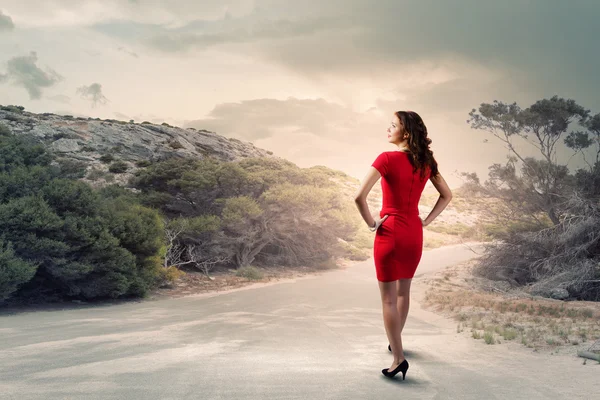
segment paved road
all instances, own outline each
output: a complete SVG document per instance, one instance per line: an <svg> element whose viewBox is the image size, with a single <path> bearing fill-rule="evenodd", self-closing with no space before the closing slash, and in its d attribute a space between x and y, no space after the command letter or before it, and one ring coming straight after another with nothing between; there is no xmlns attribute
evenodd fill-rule
<svg viewBox="0 0 600 400"><path fill-rule="evenodd" d="M600 366L569 356L537 354L512 343L490 346L456 333L456 323L422 309L418 301L425 291L423 276L476 255L465 245L426 251L413 284L413 301L403 337L410 366L406 380L387 380L379 371L391 364L382 320L379 295L371 260L344 269L282 283L235 291L223 294L75 309L31 312L0 315L0 399L338 399L600 399Z"/></svg>

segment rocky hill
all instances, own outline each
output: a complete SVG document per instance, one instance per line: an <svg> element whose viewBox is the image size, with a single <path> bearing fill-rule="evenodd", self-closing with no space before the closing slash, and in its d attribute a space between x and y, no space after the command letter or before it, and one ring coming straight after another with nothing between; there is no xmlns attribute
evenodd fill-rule
<svg viewBox="0 0 600 400"><path fill-rule="evenodd" d="M107 119L74 117L49 113L37 114L25 111L21 106L0 106L0 125L5 125L16 134L30 133L42 139L57 156L57 162L71 162L74 169L85 169L85 174L80 178L95 187L113 183L125 185L136 170L158 160L170 157L191 157L200 159L209 156L224 161L232 161L246 157L276 157L271 152L233 138L227 138L212 131L178 128L164 123L160 125L147 122L138 123ZM464 233L471 230L479 221L478 206L457 193L453 201L427 230L425 247L438 247L445 244L452 244L464 240ZM313 166L327 171L343 196L352 199L360 185L360 181L340 171L332 170L324 166ZM429 183L423 194L419 208L423 217L427 215L437 200L438 193ZM381 184L377 182L368 198L369 208L375 215L381 207Z"/></svg>
<svg viewBox="0 0 600 400"><path fill-rule="evenodd" d="M163 123L159 125L146 122L138 123L121 121L112 119L86 118L48 113L37 114L25 111L21 106L0 106L0 124L6 125L14 134L29 133L41 138L59 158L80 161L86 165L86 177L91 174L102 177L108 170L110 162L117 161L127 164L126 172L112 175L110 182L125 183L140 163L151 162L174 156L202 158L211 156L223 161L230 161L247 157L274 157L271 152L234 138L227 138L214 132L192 128L184 129ZM92 179L97 184L103 179Z"/></svg>

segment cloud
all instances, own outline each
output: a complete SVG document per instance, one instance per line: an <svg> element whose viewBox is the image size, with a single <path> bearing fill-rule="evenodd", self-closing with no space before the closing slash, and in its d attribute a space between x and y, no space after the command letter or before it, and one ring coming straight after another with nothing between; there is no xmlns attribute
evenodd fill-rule
<svg viewBox="0 0 600 400"><path fill-rule="evenodd" d="M65 95L56 95L52 96L48 96L47 99L60 103L65 104L70 104L70 97Z"/></svg>
<svg viewBox="0 0 600 400"><path fill-rule="evenodd" d="M257 18L255 15L234 20L230 17L226 16L219 21L210 22L206 21L196 21L180 28L174 29L167 29L159 26L155 26L156 33L144 41L152 47L167 52L182 52L194 49L201 50L220 45L250 43L254 43L274 40L279 41L304 37L314 37L315 35L333 31L338 33L342 30L352 28L346 22L333 18L314 18L306 20L274 19Z"/></svg>
<svg viewBox="0 0 600 400"><path fill-rule="evenodd" d="M217 105L209 114L208 118L188 122L184 126L214 131L224 135L251 141L289 134L309 134L336 140L343 141L359 136L367 129L371 130L383 121L367 113L357 112L346 106L327 101L323 99L300 99L292 97L285 100L269 99L260 99L244 101L237 103L226 103ZM383 131L385 127L380 124L379 129Z"/></svg>
<svg viewBox="0 0 600 400"><path fill-rule="evenodd" d="M258 99L217 105L209 114L208 118L185 122L184 128L191 127L217 132L218 134L254 143L258 147L273 151L275 155L288 159L302 167L309 167L315 165L326 165L332 168L346 171L356 176L362 176L378 151L391 150L385 147L387 137L385 131L390 115L385 115L377 110L358 112L347 106L322 99L300 99L292 97L285 100L269 99Z"/></svg>
<svg viewBox="0 0 600 400"><path fill-rule="evenodd" d="M600 53L588 51L595 45L595 38L600 36L600 26L595 19L600 12L600 3L586 2L547 2L540 0L509 0L502 2L482 2L475 0L462 0L460 9L452 2L379 0L375 3L365 0L307 0L302 2L257 0L253 9L249 12L232 15L225 12L218 17L186 19L180 15L169 23L160 22L144 23L129 21L99 23L94 29L131 43L142 43L162 52L173 54L205 51L211 49L249 57L270 65L277 65L309 80L326 81L333 77L351 79L358 77L379 80L382 75L394 79L390 71L425 60L442 64L458 59L511 75L525 83L530 93L547 91L551 81L553 92L588 92L583 101L592 101L600 86L596 71L600 68ZM224 1L224 8L235 11L235 3Z"/></svg>
<svg viewBox="0 0 600 400"><path fill-rule="evenodd" d="M92 108L99 104L107 104L108 100L102 93L102 88L101 84L97 83L93 83L89 86L82 86L78 88L76 92L81 95L81 97L92 102Z"/></svg>
<svg viewBox="0 0 600 400"><path fill-rule="evenodd" d="M14 24L11 17L5 14L0 10L0 32L5 31L9 31L14 29Z"/></svg>
<svg viewBox="0 0 600 400"><path fill-rule="evenodd" d="M52 86L63 79L57 72L47 67L45 71L37 66L37 53L32 51L28 56L19 56L11 58L7 63L7 73L0 81L4 80L8 80L19 86L24 87L28 92L30 99L41 99L42 89Z"/></svg>
<svg viewBox="0 0 600 400"><path fill-rule="evenodd" d="M95 24L118 20L142 23L173 25L181 25L198 18L219 18L229 12L238 15L250 12L255 0L180 0L176 1L154 0L133 1L119 0L46 0L41 2L18 0L3 0L2 4L5 9L10 9L12 17L18 20L20 27L31 28L87 27Z"/></svg>
<svg viewBox="0 0 600 400"><path fill-rule="evenodd" d="M139 58L138 54L125 48L121 46L116 49L121 52L123 52L135 58Z"/></svg>

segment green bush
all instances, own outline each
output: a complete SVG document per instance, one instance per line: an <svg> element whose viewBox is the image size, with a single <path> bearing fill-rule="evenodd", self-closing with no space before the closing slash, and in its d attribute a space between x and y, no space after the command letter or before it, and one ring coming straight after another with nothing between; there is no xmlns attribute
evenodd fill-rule
<svg viewBox="0 0 600 400"><path fill-rule="evenodd" d="M38 166L49 166L52 160L52 156L46 151L44 145L40 143L38 139L34 137L26 135L12 136L6 137L0 136L0 172L9 172L17 168L37 165Z"/></svg>
<svg viewBox="0 0 600 400"><path fill-rule="evenodd" d="M135 162L135 165L140 168L147 167L151 165L151 162L148 160L140 160Z"/></svg>
<svg viewBox="0 0 600 400"><path fill-rule="evenodd" d="M0 136L10 136L12 133L10 129L7 125L0 123Z"/></svg>
<svg viewBox="0 0 600 400"><path fill-rule="evenodd" d="M253 266L248 266L244 267L240 267L236 272L236 276L241 277L242 277L253 280L259 280L263 278L264 274L257 268Z"/></svg>
<svg viewBox="0 0 600 400"><path fill-rule="evenodd" d="M23 120L23 119L24 118L19 115L12 114L8 114L4 116L4 120L5 119L9 121L15 122L19 122Z"/></svg>
<svg viewBox="0 0 600 400"><path fill-rule="evenodd" d="M89 299L128 296L142 296L161 279L161 252L164 245L164 227L160 215L154 210L142 206L134 196L123 189L109 189L96 191L83 182L62 177L60 169L49 165L51 159L35 142L34 137L0 137L0 208L0 299L13 298L23 300L39 296Z"/></svg>
<svg viewBox="0 0 600 400"><path fill-rule="evenodd" d="M114 160L114 156L112 154L108 153L107 153L103 155L98 159L102 162L105 163L109 163L113 161Z"/></svg>
<svg viewBox="0 0 600 400"><path fill-rule="evenodd" d="M95 181L103 177L105 173L101 170L94 168L93 167L89 173L88 172L87 179L94 181Z"/></svg>
<svg viewBox="0 0 600 400"><path fill-rule="evenodd" d="M128 169L128 164L125 162L120 160L112 163L109 167L109 171L113 173L123 173L127 171Z"/></svg>
<svg viewBox="0 0 600 400"><path fill-rule="evenodd" d="M83 161L82 161L67 158L58 160L59 166L61 172L61 176L65 178L76 179L82 178L85 176L87 163Z"/></svg>
<svg viewBox="0 0 600 400"><path fill-rule="evenodd" d="M25 108L22 106L8 105L6 106L0 106L0 109L4 111L16 113L21 114L24 110Z"/></svg>
<svg viewBox="0 0 600 400"><path fill-rule="evenodd" d="M33 263L24 260L15 255L12 243L10 241L6 242L3 237L0 240L0 302L8 298L11 294L17 290L19 285L28 281L34 276L37 269L37 266Z"/></svg>

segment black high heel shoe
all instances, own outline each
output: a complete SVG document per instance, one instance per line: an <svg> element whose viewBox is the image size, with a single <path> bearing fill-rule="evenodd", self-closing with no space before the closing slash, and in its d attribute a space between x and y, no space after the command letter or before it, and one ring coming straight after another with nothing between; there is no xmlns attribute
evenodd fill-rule
<svg viewBox="0 0 600 400"><path fill-rule="evenodd" d="M406 359L396 367L393 371L389 371L389 368L383 369L382 372L386 377L392 378L401 371L402 373L403 380L405 380L405 376L408 369L409 365Z"/></svg>
<svg viewBox="0 0 600 400"><path fill-rule="evenodd" d="M388 348L389 352L392 352L391 346L392 345L388 344Z"/></svg>

